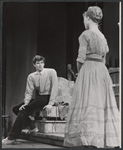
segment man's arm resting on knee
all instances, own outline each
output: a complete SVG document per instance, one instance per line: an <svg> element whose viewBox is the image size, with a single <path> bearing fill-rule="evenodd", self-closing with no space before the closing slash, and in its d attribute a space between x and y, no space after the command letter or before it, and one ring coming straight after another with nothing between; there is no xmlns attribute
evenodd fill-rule
<svg viewBox="0 0 123 150"><path fill-rule="evenodd" d="M30 74L27 79L27 83L26 88L24 101L24 105L23 105L18 109L20 110L25 109L25 106L29 104L29 103L32 98L33 93L34 89L33 79L32 78Z"/></svg>
<svg viewBox="0 0 123 150"><path fill-rule="evenodd" d="M58 79L56 71L53 69L51 73L51 84L52 84L51 88L51 92L49 101L48 105L47 105L42 109L47 109L47 112L50 113L53 105L54 105L55 100L58 92Z"/></svg>

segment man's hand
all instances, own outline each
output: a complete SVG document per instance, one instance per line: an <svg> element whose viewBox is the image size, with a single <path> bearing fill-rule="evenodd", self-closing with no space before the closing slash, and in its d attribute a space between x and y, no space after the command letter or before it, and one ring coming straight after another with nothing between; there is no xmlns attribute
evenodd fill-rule
<svg viewBox="0 0 123 150"><path fill-rule="evenodd" d="M48 114L51 113L52 105L48 105L44 106L43 111L45 108Z"/></svg>
<svg viewBox="0 0 123 150"><path fill-rule="evenodd" d="M24 107L29 104L23 104L19 109L20 112L22 110L26 108Z"/></svg>

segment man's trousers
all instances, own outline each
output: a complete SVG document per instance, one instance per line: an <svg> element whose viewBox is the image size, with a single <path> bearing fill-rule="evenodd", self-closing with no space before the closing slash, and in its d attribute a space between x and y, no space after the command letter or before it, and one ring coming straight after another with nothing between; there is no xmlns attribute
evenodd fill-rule
<svg viewBox="0 0 123 150"><path fill-rule="evenodd" d="M13 125L11 130L10 131L8 138L10 140L16 139L19 138L20 135L22 130L26 123L26 127L27 126L32 122L31 121L29 117L30 116L37 112L38 111L43 109L45 105L46 106L47 105L49 101L49 97L51 96L47 95L39 95L33 100L31 100L29 104L24 107L26 108L20 111L19 112L19 108L25 103L22 103L18 105L13 108L13 112L17 115L17 117ZM27 124L28 122L29 124Z"/></svg>

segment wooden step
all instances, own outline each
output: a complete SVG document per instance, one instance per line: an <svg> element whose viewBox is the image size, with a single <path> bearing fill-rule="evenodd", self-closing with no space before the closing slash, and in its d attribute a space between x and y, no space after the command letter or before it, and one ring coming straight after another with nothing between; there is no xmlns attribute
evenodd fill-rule
<svg viewBox="0 0 123 150"><path fill-rule="evenodd" d="M63 146L64 134L65 129L65 125L66 121L52 120L47 120L43 119L45 120L36 120L35 123L39 130L39 132L30 134L26 134L23 129L23 133L22 131L20 138L22 139L34 141L44 143L53 145L58 146Z"/></svg>
<svg viewBox="0 0 123 150"><path fill-rule="evenodd" d="M115 68L109 68L109 73L111 74L114 73L112 74L116 73L119 73L119 67Z"/></svg>
<svg viewBox="0 0 123 150"><path fill-rule="evenodd" d="M57 146L61 146L62 147L63 146L64 134L52 133L39 133L41 132L35 133L29 134L29 135L24 133L23 131L20 137L21 139L33 141L38 142L44 143Z"/></svg>

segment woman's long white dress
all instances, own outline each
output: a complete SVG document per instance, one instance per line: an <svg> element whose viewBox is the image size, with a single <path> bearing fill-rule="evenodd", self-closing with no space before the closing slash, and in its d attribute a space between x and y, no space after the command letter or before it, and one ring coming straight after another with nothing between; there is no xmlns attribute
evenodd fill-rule
<svg viewBox="0 0 123 150"><path fill-rule="evenodd" d="M79 48L79 52L77 60L84 64L81 68L76 81L73 93L71 105L70 105L67 118L66 129L65 133L64 146L68 147L85 146L95 146L99 148L110 147L116 147L120 145L120 137L119 128L120 124L119 115L119 111L117 107L114 92L112 86L112 81L105 65L105 63L96 61L86 61L87 57L105 60L105 56L108 51L108 46L105 38L102 38L98 35L92 31L86 30L80 35L79 40L80 47Z"/></svg>

